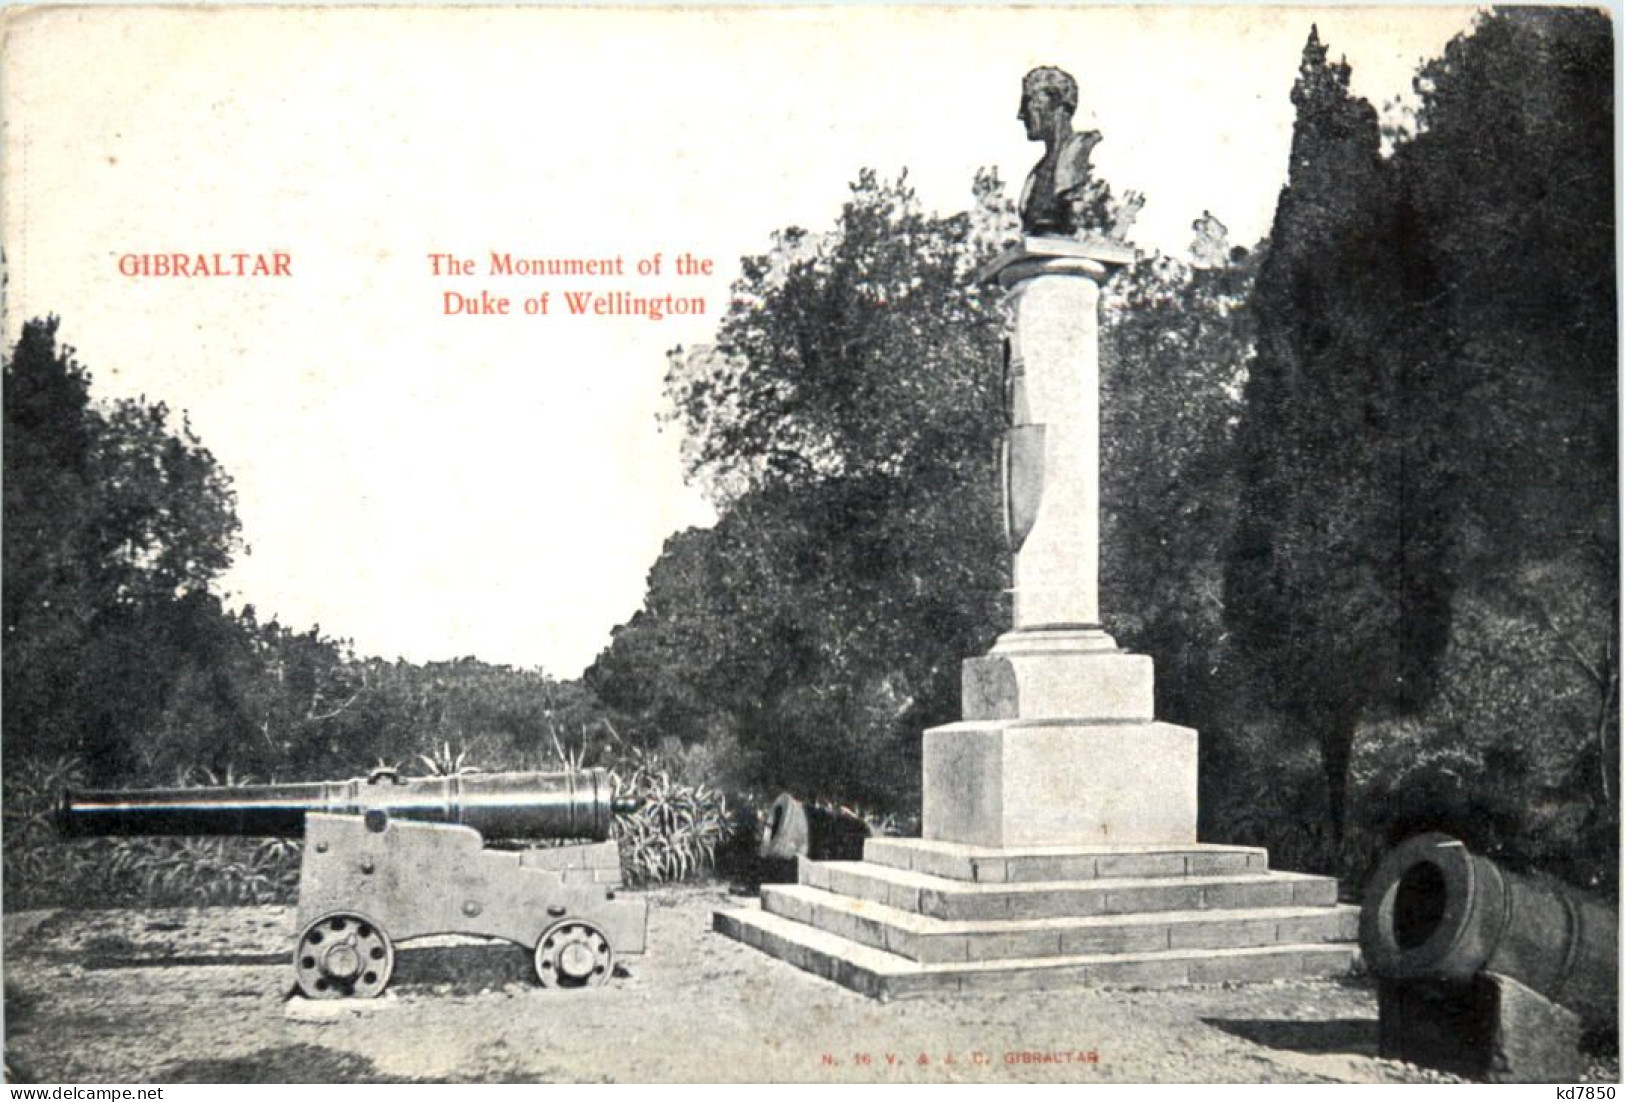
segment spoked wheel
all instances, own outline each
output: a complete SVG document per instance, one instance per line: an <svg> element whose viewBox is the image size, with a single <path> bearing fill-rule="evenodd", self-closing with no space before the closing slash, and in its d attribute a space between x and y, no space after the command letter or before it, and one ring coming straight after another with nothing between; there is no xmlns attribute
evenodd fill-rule
<svg viewBox="0 0 1625 1102"><path fill-rule="evenodd" d="M535 969L540 982L545 987L575 988L600 985L607 981L613 970L613 953L607 938L599 928L589 922L569 921L553 926L541 936L535 950Z"/></svg>
<svg viewBox="0 0 1625 1102"><path fill-rule="evenodd" d="M394 963L394 950L389 938L374 924L358 914L341 912L327 915L312 922L300 937L294 957L294 964L299 988L309 998L320 999L377 997L390 981Z"/></svg>

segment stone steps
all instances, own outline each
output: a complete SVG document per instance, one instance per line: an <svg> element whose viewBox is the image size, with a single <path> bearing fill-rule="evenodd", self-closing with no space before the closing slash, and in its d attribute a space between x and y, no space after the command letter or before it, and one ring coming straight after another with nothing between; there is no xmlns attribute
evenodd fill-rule
<svg viewBox="0 0 1625 1102"><path fill-rule="evenodd" d="M1121 846L993 848L913 838L871 838L865 843L864 862L960 881L1007 883L1070 881L1116 878L1155 878L1268 872L1268 854L1263 848L1214 845L1125 845Z"/></svg>
<svg viewBox="0 0 1625 1102"><path fill-rule="evenodd" d="M1337 884L1328 878L1261 870L1237 874L1092 878L1073 880L1014 882L982 882L954 879L867 861L859 862L813 862L802 860L798 878L803 885L945 920L997 920L1259 907L1330 906L1336 903ZM871 841L865 854L878 848Z"/></svg>
<svg viewBox="0 0 1625 1102"><path fill-rule="evenodd" d="M798 885L764 885L759 906L716 913L714 929L860 992L884 999L930 993L1060 988L1071 986L1151 986L1276 980L1347 973L1357 960L1358 907L1337 904L1337 882L1331 878L1270 870L1264 850L1247 847L1191 845L986 848L946 842L886 838L867 841L864 861L798 862Z"/></svg>
<svg viewBox="0 0 1625 1102"><path fill-rule="evenodd" d="M763 887L761 910L915 961L933 963L1170 950L1226 949L1348 941L1358 936L1358 907L1293 906L970 921L947 920L802 885Z"/></svg>
<svg viewBox="0 0 1625 1102"><path fill-rule="evenodd" d="M926 964L859 943L834 933L752 906L715 913L714 928L723 934L862 994L883 1000L941 994L1058 989L1093 986L1162 987L1231 982L1255 982L1343 974L1352 967L1358 950L1351 944L1288 945L1219 949L1189 949L1087 954Z"/></svg>

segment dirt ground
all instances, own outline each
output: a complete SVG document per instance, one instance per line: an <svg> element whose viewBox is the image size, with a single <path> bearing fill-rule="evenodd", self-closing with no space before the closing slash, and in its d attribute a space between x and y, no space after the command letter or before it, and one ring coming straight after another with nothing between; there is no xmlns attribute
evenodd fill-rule
<svg viewBox="0 0 1625 1102"><path fill-rule="evenodd" d="M455 945L402 950L391 990L378 1000L331 1003L291 999L291 910L283 907L21 913L5 916L6 1064L16 1079L39 1082L261 1082L1030 1081L1451 1082L1453 1077L1376 1058L1376 1001L1371 985L1356 980L1162 990L1087 990L930 999L881 1005L712 933L711 912L740 902L719 886L650 892L649 949L605 987L582 991L542 990L531 977L529 955L510 945ZM1593 1066L1596 1081L1618 1081L1617 1059Z"/></svg>

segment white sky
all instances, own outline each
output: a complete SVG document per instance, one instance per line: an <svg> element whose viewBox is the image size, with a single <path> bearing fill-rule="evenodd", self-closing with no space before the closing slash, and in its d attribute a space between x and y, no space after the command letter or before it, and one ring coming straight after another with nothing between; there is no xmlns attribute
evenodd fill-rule
<svg viewBox="0 0 1625 1102"><path fill-rule="evenodd" d="M423 660L467 655L575 676L640 605L646 574L667 534L712 515L681 479L677 439L656 427L665 350L710 339L743 254L763 251L782 225L827 229L861 167L908 174L929 208L962 210L977 166L995 165L1014 190L1037 155L1015 119L1021 74L1038 63L1065 66L1081 84L1080 124L1104 131L1094 162L1114 187L1146 193L1138 244L1183 254L1194 218L1209 208L1247 245L1266 231L1284 175L1292 115L1288 94L1310 24L1353 65L1353 89L1377 105L1407 93L1413 68L1470 23L1472 8L1139 8L957 9L848 7L783 11L739 9L72 9L11 15L3 88L7 347L26 318L55 311L102 398L142 393L182 411L235 481L248 553L224 579L227 594L291 625L352 639L360 653ZM493 248L532 256L665 254L688 249L718 261L710 280L433 279L425 254L448 250L483 259ZM292 279L124 279L116 269L121 253L271 251L292 253ZM569 288L704 294L711 316L664 321L558 316ZM440 292L484 288L515 298L552 289L551 317L442 317Z"/></svg>

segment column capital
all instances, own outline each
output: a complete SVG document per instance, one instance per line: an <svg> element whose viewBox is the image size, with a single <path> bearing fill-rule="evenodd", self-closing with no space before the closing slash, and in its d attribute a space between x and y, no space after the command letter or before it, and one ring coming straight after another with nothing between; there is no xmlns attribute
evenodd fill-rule
<svg viewBox="0 0 1625 1102"><path fill-rule="evenodd" d="M1115 269L1133 262L1136 258L1135 250L1129 245L1102 239L1084 240L1029 236L1001 254L978 271L973 280L978 284L996 283L1008 289L1043 275L1060 275L1086 278L1098 284L1104 282Z"/></svg>

